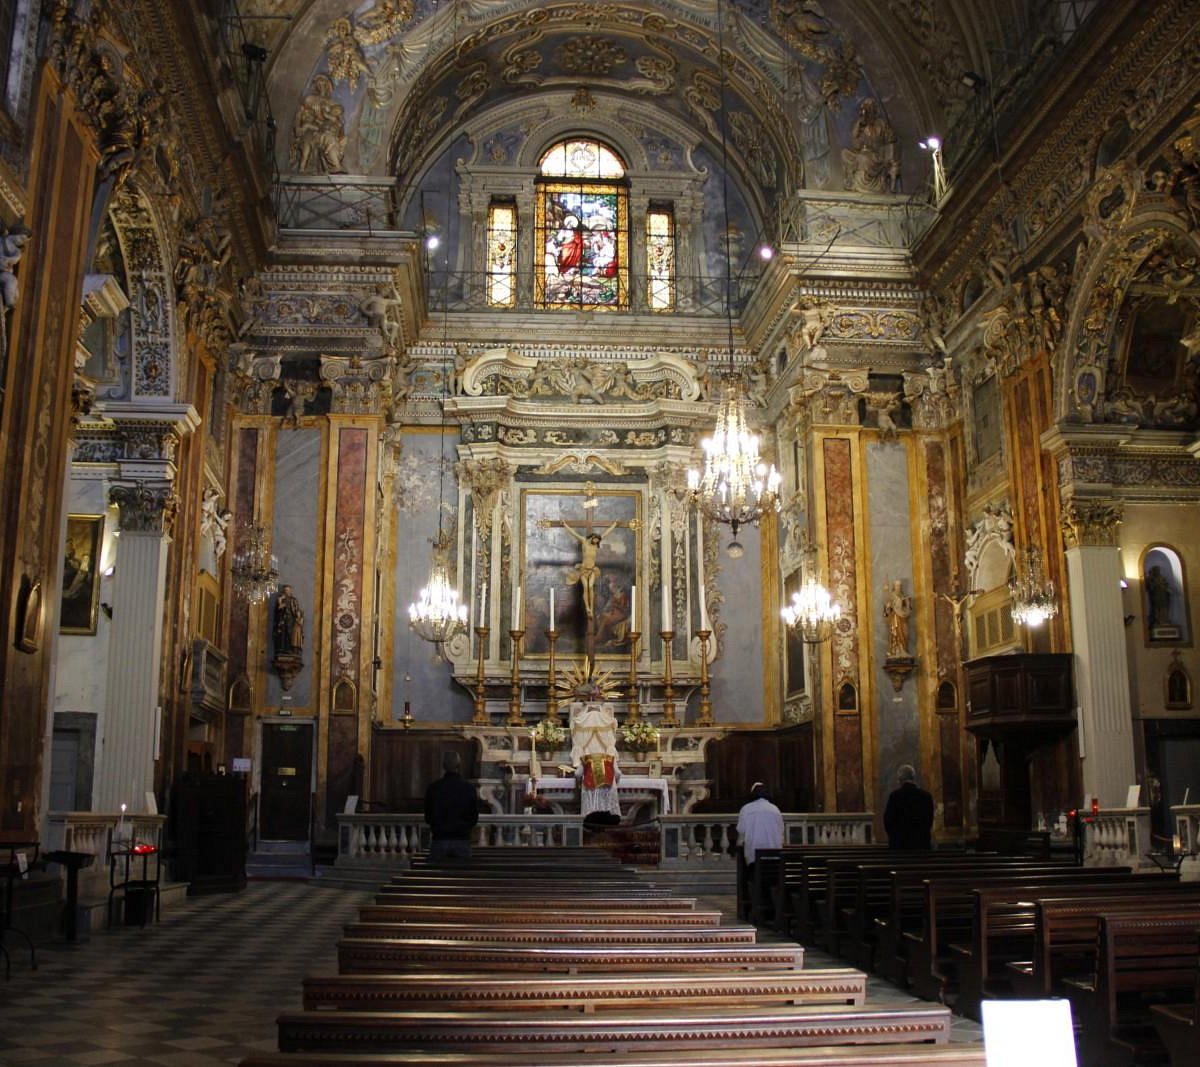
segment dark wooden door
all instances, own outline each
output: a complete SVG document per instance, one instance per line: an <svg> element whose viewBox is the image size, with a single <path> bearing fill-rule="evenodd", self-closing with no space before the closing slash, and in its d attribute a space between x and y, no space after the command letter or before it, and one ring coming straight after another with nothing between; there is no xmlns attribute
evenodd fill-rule
<svg viewBox="0 0 1200 1067"><path fill-rule="evenodd" d="M263 840L290 841L309 840L313 745L312 724L294 722L289 723L264 723L262 729L262 760L260 814L260 836Z"/></svg>

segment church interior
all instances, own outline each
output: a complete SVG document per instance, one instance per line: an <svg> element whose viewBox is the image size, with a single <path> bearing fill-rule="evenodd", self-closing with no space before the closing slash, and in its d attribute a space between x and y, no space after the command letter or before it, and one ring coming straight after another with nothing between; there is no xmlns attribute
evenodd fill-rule
<svg viewBox="0 0 1200 1067"><path fill-rule="evenodd" d="M183 894L244 887L246 862L328 865L347 879L409 867L429 844L423 797L453 751L479 797L478 849L581 848L597 834L617 850L733 894L736 815L758 780L785 815L788 845L882 845L884 808L904 766L932 796L937 850L1032 848L1092 865L1200 878L1200 667L1189 612L1200 586L1200 3L1178 0L9 0L0 4L0 500L0 862L8 862L4 926L103 925L154 863L153 911ZM25 942L0 938L17 965Z"/></svg>

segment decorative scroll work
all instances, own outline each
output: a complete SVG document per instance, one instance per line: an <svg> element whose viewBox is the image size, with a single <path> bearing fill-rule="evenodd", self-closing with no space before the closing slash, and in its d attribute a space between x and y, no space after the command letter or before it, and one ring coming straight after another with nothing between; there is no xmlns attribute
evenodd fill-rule
<svg viewBox="0 0 1200 1067"><path fill-rule="evenodd" d="M1118 543L1118 528L1123 520L1124 505L1118 502L1102 500L1081 500L1077 499L1064 503L1060 519L1065 544L1068 549L1080 547L1116 547Z"/></svg>
<svg viewBox="0 0 1200 1067"><path fill-rule="evenodd" d="M130 484L116 484L109 490L109 502L118 507L121 532L142 533L156 533L168 537L172 529L179 501L171 484L148 485L141 481Z"/></svg>
<svg viewBox="0 0 1200 1067"><path fill-rule="evenodd" d="M967 529L964 562L967 578L967 589L979 588L977 574L981 559L990 545L997 545L1011 563L1015 558L1015 547L1013 541L1013 519L1010 506L1006 503L985 506L982 516Z"/></svg>
<svg viewBox="0 0 1200 1067"><path fill-rule="evenodd" d="M521 355L506 348L488 350L468 361L460 376L462 392L468 396L507 395L523 398L532 396L567 399L577 403L605 404L637 402L661 398L696 400L701 395L696 370L688 360L669 354L629 362L613 361L598 362L578 357L562 359L538 359Z"/></svg>

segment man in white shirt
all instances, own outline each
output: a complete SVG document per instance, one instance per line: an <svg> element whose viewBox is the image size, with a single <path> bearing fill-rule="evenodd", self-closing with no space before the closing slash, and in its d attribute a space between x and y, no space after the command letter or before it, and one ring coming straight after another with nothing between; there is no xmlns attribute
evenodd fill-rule
<svg viewBox="0 0 1200 1067"><path fill-rule="evenodd" d="M784 825L781 810L769 799L767 787L761 782L755 782L751 789L751 800L740 809L737 826L738 842L741 846L747 869L753 865L757 852L764 849L777 849L783 847Z"/></svg>

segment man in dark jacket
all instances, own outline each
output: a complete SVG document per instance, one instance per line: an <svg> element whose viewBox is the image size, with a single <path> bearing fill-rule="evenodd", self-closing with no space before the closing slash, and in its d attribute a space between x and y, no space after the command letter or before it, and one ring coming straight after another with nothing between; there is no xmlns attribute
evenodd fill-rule
<svg viewBox="0 0 1200 1067"><path fill-rule="evenodd" d="M456 751L446 751L442 761L444 776L428 786L425 799L425 820L431 829L430 859L469 859L471 854L470 840L472 831L478 821L478 803L474 787L461 776L461 758Z"/></svg>
<svg viewBox="0 0 1200 1067"><path fill-rule="evenodd" d="M884 825L888 838L889 849L928 849L932 847L931 833L934 816L934 803L931 795L916 785L914 768L906 763L897 770L898 787L889 795L884 816Z"/></svg>

